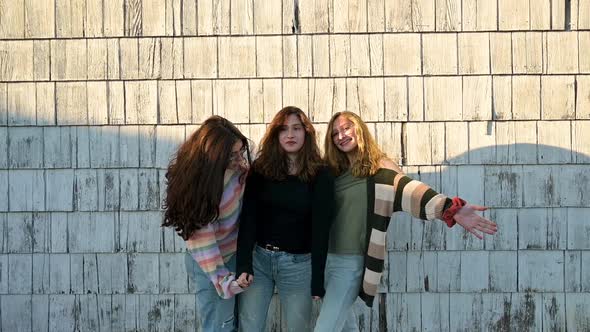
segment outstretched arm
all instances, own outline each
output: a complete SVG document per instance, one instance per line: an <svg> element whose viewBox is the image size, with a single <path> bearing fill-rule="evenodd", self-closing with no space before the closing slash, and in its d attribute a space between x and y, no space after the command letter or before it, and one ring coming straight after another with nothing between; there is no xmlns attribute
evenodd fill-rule
<svg viewBox="0 0 590 332"><path fill-rule="evenodd" d="M394 196L393 207L393 212L398 211L404 211L409 213L415 217L425 220L442 219L451 228L456 222L479 239L483 239L481 232L492 235L496 233L497 229L497 225L493 222L478 215L475 211L483 211L487 209L486 207L471 205L457 197L451 199L446 196L435 191L427 185L419 181L410 178L402 174L395 172L393 183Z"/></svg>

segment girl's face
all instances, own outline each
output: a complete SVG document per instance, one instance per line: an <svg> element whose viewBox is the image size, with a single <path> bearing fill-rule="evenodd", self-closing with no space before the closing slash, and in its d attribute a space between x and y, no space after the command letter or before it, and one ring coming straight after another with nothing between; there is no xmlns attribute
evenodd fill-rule
<svg viewBox="0 0 590 332"><path fill-rule="evenodd" d="M295 114L290 114L285 120L283 124L280 129L278 137L281 146L287 154L293 154L298 153L304 144L305 140L305 129L299 117Z"/></svg>
<svg viewBox="0 0 590 332"><path fill-rule="evenodd" d="M230 154L228 169L235 170L246 170L247 166L246 147L243 145L242 141L238 140L234 144L232 148L232 152Z"/></svg>
<svg viewBox="0 0 590 332"><path fill-rule="evenodd" d="M357 137L354 124L349 120L342 115L337 117L334 121L333 126L332 133L331 133L333 142L338 149L344 153L348 153L356 149L358 145Z"/></svg>

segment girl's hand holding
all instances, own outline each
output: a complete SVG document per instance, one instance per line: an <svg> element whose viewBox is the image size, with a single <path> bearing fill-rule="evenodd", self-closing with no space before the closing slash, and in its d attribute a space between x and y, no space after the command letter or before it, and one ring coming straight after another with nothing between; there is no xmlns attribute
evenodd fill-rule
<svg viewBox="0 0 590 332"><path fill-rule="evenodd" d="M244 272L244 273L241 274L236 281L241 288L246 288L253 282L254 276Z"/></svg>

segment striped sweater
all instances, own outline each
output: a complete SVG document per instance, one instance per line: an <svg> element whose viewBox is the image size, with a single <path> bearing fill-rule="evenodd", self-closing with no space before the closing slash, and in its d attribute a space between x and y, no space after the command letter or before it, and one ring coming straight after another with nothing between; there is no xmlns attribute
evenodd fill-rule
<svg viewBox="0 0 590 332"><path fill-rule="evenodd" d="M373 176L368 178L368 190L367 241L368 245L365 256L365 267L363 273L363 281L359 296L370 307L376 294L383 270L384 260L386 252L386 232L392 213L399 211L409 212L412 216L425 220L431 220L442 217L444 211L452 205L452 200L443 195L436 192L425 184L389 169L381 169Z"/></svg>
<svg viewBox="0 0 590 332"><path fill-rule="evenodd" d="M205 226L193 233L191 237L186 241L187 248L193 258L207 275L215 287L220 297L226 299L233 297L234 295L243 291L238 285L235 279L235 274L226 267L225 263L227 263L236 252L238 229L238 219L242 204L242 199L244 191L244 178L243 173L228 170L225 174L224 179L224 189L219 209L219 216L216 221Z"/></svg>

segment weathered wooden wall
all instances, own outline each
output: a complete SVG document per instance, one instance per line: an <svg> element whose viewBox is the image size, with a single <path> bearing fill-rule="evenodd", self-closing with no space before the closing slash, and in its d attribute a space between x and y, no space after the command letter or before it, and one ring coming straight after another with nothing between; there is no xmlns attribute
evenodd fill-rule
<svg viewBox="0 0 590 332"><path fill-rule="evenodd" d="M1 331L187 331L196 329L194 286L187 277L182 254L185 245L171 231L160 228L164 171L175 148L210 114L219 114L233 121L256 142L272 117L283 105L298 105L314 120L322 137L331 113L345 109L361 113L389 155L402 164L407 172L441 190L493 208L487 215L499 223L500 233L479 242L456 227L448 231L440 222L423 223L399 214L389 230L387 273L381 288L383 293L372 310L356 305L363 331L590 331L590 37L590 0L28 0L0 0L0 323ZM280 308L273 306L269 330L281 330Z"/></svg>

